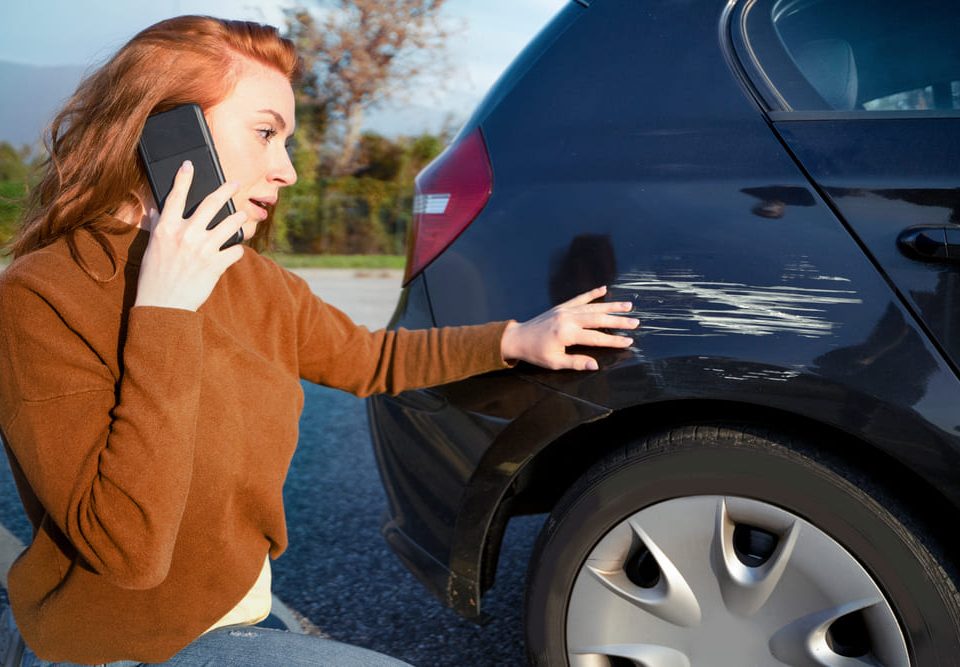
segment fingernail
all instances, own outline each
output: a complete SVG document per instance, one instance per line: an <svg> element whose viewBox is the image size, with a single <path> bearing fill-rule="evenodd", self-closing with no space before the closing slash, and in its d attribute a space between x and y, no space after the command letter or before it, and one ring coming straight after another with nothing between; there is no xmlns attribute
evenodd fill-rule
<svg viewBox="0 0 960 667"><path fill-rule="evenodd" d="M638 327L640 324L640 320L636 318L629 318L629 321L634 328Z"/></svg>
<svg viewBox="0 0 960 667"><path fill-rule="evenodd" d="M591 370L594 371L598 370L598 363L594 360L592 360L587 362L587 370Z"/></svg>
<svg viewBox="0 0 960 667"><path fill-rule="evenodd" d="M182 163L181 167L182 171L187 172L192 171L193 167L192 163L190 160L186 160Z"/></svg>

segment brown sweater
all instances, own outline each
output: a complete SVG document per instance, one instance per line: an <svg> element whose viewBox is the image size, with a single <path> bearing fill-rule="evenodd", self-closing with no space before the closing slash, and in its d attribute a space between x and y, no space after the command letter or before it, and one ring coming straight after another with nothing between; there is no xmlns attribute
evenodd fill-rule
<svg viewBox="0 0 960 667"><path fill-rule="evenodd" d="M164 661L200 635L242 598L259 575L266 553L276 559L288 545L281 491L298 435L298 419L303 406L302 378L363 396L443 383L506 366L499 351L504 323L449 329L369 332L314 296L304 281L250 250L226 272L199 312L132 305L146 234L131 227L109 237L108 246L118 259L116 276L107 252L85 231L76 235L79 254L97 280L82 269L63 240L17 260L0 277L0 423L17 486L36 535L9 572L9 596L16 620L28 645L44 660L95 663L119 660Z"/></svg>

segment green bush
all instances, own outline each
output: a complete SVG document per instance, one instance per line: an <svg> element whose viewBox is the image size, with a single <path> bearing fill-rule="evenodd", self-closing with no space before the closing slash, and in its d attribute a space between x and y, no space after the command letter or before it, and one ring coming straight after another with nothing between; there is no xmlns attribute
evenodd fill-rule
<svg viewBox="0 0 960 667"><path fill-rule="evenodd" d="M22 212L23 200L26 194L26 186L24 182L10 181L0 181L0 245L5 244L11 239L19 224L19 219Z"/></svg>
<svg viewBox="0 0 960 667"><path fill-rule="evenodd" d="M323 173L323 162L307 138L297 142L293 157L299 176L298 183L282 193L276 214L272 249L283 252L326 254L383 254L402 255L412 216L415 175L443 149L445 138L427 134L417 137L403 137L393 140L367 132L362 138L359 152L361 165L353 174L335 178Z"/></svg>

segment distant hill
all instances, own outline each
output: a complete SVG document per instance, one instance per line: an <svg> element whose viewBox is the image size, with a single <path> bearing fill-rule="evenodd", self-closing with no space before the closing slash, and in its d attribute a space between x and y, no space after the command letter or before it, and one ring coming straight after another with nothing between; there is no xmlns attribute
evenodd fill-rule
<svg viewBox="0 0 960 667"><path fill-rule="evenodd" d="M0 61L0 137L0 141L5 141L15 146L39 144L41 132L65 100L76 88L84 72L84 67L76 66L44 67Z"/></svg>

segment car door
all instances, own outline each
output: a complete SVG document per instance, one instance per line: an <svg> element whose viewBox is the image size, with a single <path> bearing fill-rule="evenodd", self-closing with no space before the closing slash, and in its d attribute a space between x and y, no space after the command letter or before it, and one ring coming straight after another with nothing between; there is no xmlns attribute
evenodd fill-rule
<svg viewBox="0 0 960 667"><path fill-rule="evenodd" d="M735 46L758 103L765 108L772 127L805 172L957 370L960 365L960 38L960 3L950 0L758 0L741 3L730 25Z"/></svg>

